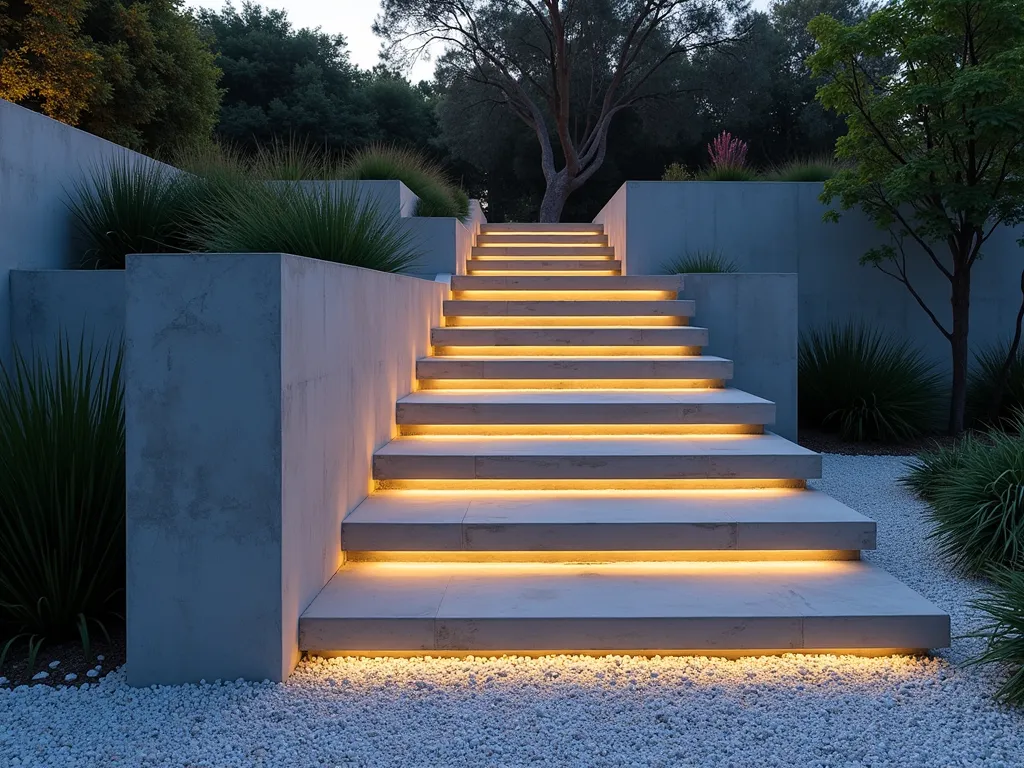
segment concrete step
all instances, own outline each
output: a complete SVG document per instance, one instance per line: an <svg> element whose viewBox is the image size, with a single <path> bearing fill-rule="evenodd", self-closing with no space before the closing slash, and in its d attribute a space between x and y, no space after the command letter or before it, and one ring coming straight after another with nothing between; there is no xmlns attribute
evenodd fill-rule
<svg viewBox="0 0 1024 768"><path fill-rule="evenodd" d="M570 390L554 391L508 391L470 392L418 391L403 397L397 404L397 425L593 425L593 432L600 432L600 425L624 424L639 427L646 425L765 425L773 423L775 418L775 403L738 390L724 389L661 391L653 390L621 391Z"/></svg>
<svg viewBox="0 0 1024 768"><path fill-rule="evenodd" d="M644 379L669 388L674 386L668 382L679 380L719 381L733 378L733 361L713 356L699 356L672 358L666 357L613 356L603 357L519 357L499 358L492 356L466 357L429 357L418 360L416 366L416 378L423 380L485 379L490 380L627 380L636 387Z"/></svg>
<svg viewBox="0 0 1024 768"><path fill-rule="evenodd" d="M568 257L580 259L599 259L606 260L614 257L614 248L610 247L579 245L552 245L547 247L525 246L473 246L471 254L473 259L499 259L511 257L517 258L542 259L548 259L552 257Z"/></svg>
<svg viewBox="0 0 1024 768"><path fill-rule="evenodd" d="M499 347L507 354L515 354L515 347L557 347L586 353L588 347L621 347L625 346L646 347L700 347L708 345L708 329L694 326L630 327L557 327L553 326L521 327L498 328L476 327L452 327L434 328L431 332L431 344L440 347Z"/></svg>
<svg viewBox="0 0 1024 768"><path fill-rule="evenodd" d="M556 234L510 232L506 233L498 233L480 234L476 241L476 246L521 245L541 246L586 245L592 246L596 245L608 247L608 237L603 234L575 233L562 233Z"/></svg>
<svg viewBox="0 0 1024 768"><path fill-rule="evenodd" d="M679 479L802 480L821 477L821 456L769 432L762 435L598 437L400 437L383 446L373 456L373 475L376 480L409 479L474 479L499 480L556 479L609 480Z"/></svg>
<svg viewBox="0 0 1024 768"><path fill-rule="evenodd" d="M881 569L860 561L838 562L529 564L481 563L353 563L343 566L303 613L299 623L299 649L315 652L499 652L662 652L711 651L722 653L843 651L857 653L897 649L929 649L949 646L949 616Z"/></svg>
<svg viewBox="0 0 1024 768"><path fill-rule="evenodd" d="M727 553L799 552L799 557L806 560L809 551L841 551L875 549L876 523L817 490L768 489L753 491L595 492L454 492L443 495L410 491L386 491L372 494L343 520L341 547L350 552L473 552L556 553L586 552L589 558L600 552L705 552L709 558Z"/></svg>
<svg viewBox="0 0 1024 768"><path fill-rule="evenodd" d="M566 316L585 316L592 317L631 316L692 317L695 313L695 302L688 300L612 300L580 301L495 300L446 300L443 304L443 313L446 317L459 316L528 316L543 317Z"/></svg>
<svg viewBox="0 0 1024 768"><path fill-rule="evenodd" d="M543 259L521 259L487 260L471 259L467 261L467 272L473 275L494 272L522 272L529 273L540 272L584 272L617 273L621 271L621 261L613 259L599 260L594 259L584 260L567 258L561 259L548 257Z"/></svg>
<svg viewBox="0 0 1024 768"><path fill-rule="evenodd" d="M512 223L508 224L502 223L486 223L481 225L480 234L509 233L536 233L540 232L550 234L604 234L603 224L585 223Z"/></svg>
<svg viewBox="0 0 1024 768"><path fill-rule="evenodd" d="M639 275L619 276L593 275L569 276L453 275L450 286L452 291L511 291L515 290L532 291L659 291L677 293L683 289L683 275Z"/></svg>

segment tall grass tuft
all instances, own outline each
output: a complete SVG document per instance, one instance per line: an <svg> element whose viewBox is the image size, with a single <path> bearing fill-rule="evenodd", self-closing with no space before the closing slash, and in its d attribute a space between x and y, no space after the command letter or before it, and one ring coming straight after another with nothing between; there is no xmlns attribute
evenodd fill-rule
<svg viewBox="0 0 1024 768"><path fill-rule="evenodd" d="M916 438L930 431L942 402L942 388L934 367L907 343L855 323L812 332L801 338L798 357L798 385L800 418L805 425L836 431L846 440L896 442Z"/></svg>
<svg viewBox="0 0 1024 768"><path fill-rule="evenodd" d="M276 138L267 145L259 145L250 161L250 169L254 178L271 181L297 181L304 180L327 181L336 180L342 178L342 166L327 150L306 140L291 139L286 141Z"/></svg>
<svg viewBox="0 0 1024 768"><path fill-rule="evenodd" d="M1024 572L1017 572L1001 569L994 569L987 572L993 583L984 590L984 597L972 603L972 608L988 616L988 622L970 636L986 639L986 650L971 662L975 664L994 664L1003 668L1008 676L995 695L1003 703L1019 706L1024 705Z"/></svg>
<svg viewBox="0 0 1024 768"><path fill-rule="evenodd" d="M148 159L131 162L124 156L118 156L102 165L95 166L84 179L75 183L68 204L78 231L86 246L80 266L102 269L124 269L126 254L176 252L183 248L185 237L181 228L182 191L175 171Z"/></svg>
<svg viewBox="0 0 1024 768"><path fill-rule="evenodd" d="M694 179L698 181L755 181L759 178L756 172L752 169L745 167L712 167L699 172Z"/></svg>
<svg viewBox="0 0 1024 768"><path fill-rule="evenodd" d="M833 157L827 155L822 157L800 160L794 160L774 168L765 176L765 180L789 182L823 182L829 180L839 171L841 166Z"/></svg>
<svg viewBox="0 0 1024 768"><path fill-rule="evenodd" d="M932 536L937 539L940 548L957 567L968 573L981 574L992 566L1024 569L1024 420L1017 418L1013 431L1005 433L994 432L970 444L957 458L954 473L944 480L935 484L928 492L929 513L934 525Z"/></svg>
<svg viewBox="0 0 1024 768"><path fill-rule="evenodd" d="M978 438L967 432L952 445L936 445L932 450L926 451L916 456L908 462L906 475L900 480L901 484L924 501L931 501L939 487L954 481L963 465L965 456L970 452L979 449Z"/></svg>
<svg viewBox="0 0 1024 768"><path fill-rule="evenodd" d="M413 150L385 145L373 145L354 154L344 166L343 177L353 180L400 180L419 198L416 215L428 217L453 217L464 219L468 214L468 198L463 194L459 195L457 186L451 182L440 165L429 160Z"/></svg>
<svg viewBox="0 0 1024 768"><path fill-rule="evenodd" d="M125 424L122 375L123 349L98 350L82 343L76 352L66 338L59 339L54 359L40 357L30 361L15 349L12 371L0 365L0 630L45 638L87 637L89 626L106 621L109 616L123 613L125 577Z"/></svg>
<svg viewBox="0 0 1024 768"><path fill-rule="evenodd" d="M1000 375L1009 350L1009 344L995 344L982 348L975 356L975 364L970 372L968 386L967 405L969 418L976 424L989 427L1002 428L1012 427L1015 414L1024 409L1024 345L1019 349L1015 358L1011 362L1002 392L1001 401L997 411L993 412Z"/></svg>
<svg viewBox="0 0 1024 768"><path fill-rule="evenodd" d="M409 236L397 220L383 213L376 203L361 201L356 191L321 185L306 185L296 182L270 184L249 182L219 184L209 199L196 200L196 206L202 221L203 250L211 252L281 252L390 272L399 272L412 267L418 256Z"/></svg>
<svg viewBox="0 0 1024 768"><path fill-rule="evenodd" d="M738 269L735 263L727 258L718 250L690 252L667 261L662 268L665 274L729 273L737 273Z"/></svg>

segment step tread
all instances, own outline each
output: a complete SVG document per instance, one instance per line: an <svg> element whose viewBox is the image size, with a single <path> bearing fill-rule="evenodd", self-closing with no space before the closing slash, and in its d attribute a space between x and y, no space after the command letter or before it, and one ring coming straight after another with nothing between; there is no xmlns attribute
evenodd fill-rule
<svg viewBox="0 0 1024 768"><path fill-rule="evenodd" d="M691 491L665 493L551 492L515 493L476 492L441 495L408 491L380 491L369 496L343 521L342 546L348 550L395 551L547 551L874 549L876 522L822 493L814 490L763 490L756 493Z"/></svg>
<svg viewBox="0 0 1024 768"><path fill-rule="evenodd" d="M593 438L583 436L477 437L400 436L376 451L376 456L422 456L426 457L467 456L502 457L590 457L596 461L609 457L677 456L682 457L819 457L817 453L772 433L751 435L703 436L672 435L664 436L604 436Z"/></svg>
<svg viewBox="0 0 1024 768"><path fill-rule="evenodd" d="M497 223L488 223L482 224L480 230L481 234L502 234L515 233L534 234L538 232L574 233L585 232L603 233L603 224L585 223L544 223L530 222L528 223L511 223L507 224Z"/></svg>
<svg viewBox="0 0 1024 768"><path fill-rule="evenodd" d="M616 259L601 260L597 259L585 260L552 258L527 260L510 258L499 260L477 260L471 259L467 261L467 270L473 272L504 271L619 271L621 267L621 261Z"/></svg>
<svg viewBox="0 0 1024 768"><path fill-rule="evenodd" d="M488 300L458 299L443 301L443 312L445 316L491 316L495 315L526 316L657 316L692 317L695 313L695 302L691 300L536 300Z"/></svg>
<svg viewBox="0 0 1024 768"><path fill-rule="evenodd" d="M670 404L696 405L707 404L772 404L767 400L738 389L720 388L721 389L660 391L656 390L554 390L532 391L499 390L491 391L459 391L425 390L414 392L399 399L398 404L440 404L463 405L473 404L548 405L563 405L584 404L591 405Z"/></svg>
<svg viewBox="0 0 1024 768"><path fill-rule="evenodd" d="M591 245L608 246L608 239L606 235L589 233L573 232L567 232L555 234L520 232L508 232L492 233L482 232L477 239L477 246L500 245L504 244L513 245L522 244L563 245Z"/></svg>
<svg viewBox="0 0 1024 768"><path fill-rule="evenodd" d="M431 329L431 342L437 346L543 346L550 345L573 346L703 346L707 344L709 333L707 328L696 326L644 326L640 325L624 327L550 326L530 326L519 325L502 327L455 326Z"/></svg>
<svg viewBox="0 0 1024 768"><path fill-rule="evenodd" d="M679 291L683 289L683 275L627 275L563 276L453 275L451 281L451 290L456 291L483 290L648 290Z"/></svg>
<svg viewBox="0 0 1024 768"><path fill-rule="evenodd" d="M681 356L507 356L488 355L481 356L429 357L417 360L417 377L423 379L460 379L467 378L522 379L549 379L553 377L561 379L731 379L733 374L732 361L719 357L703 355Z"/></svg>
<svg viewBox="0 0 1024 768"><path fill-rule="evenodd" d="M471 252L472 257L485 256L526 256L540 258L547 256L572 255L583 255L596 258L605 258L614 256L614 247L601 245L586 245L556 244L539 246L535 245L510 245L495 245L473 246Z"/></svg>
<svg viewBox="0 0 1024 768"><path fill-rule="evenodd" d="M508 650L725 649L933 648L949 645L949 616L883 570L861 561L824 562L528 564L434 564L348 563L340 569L300 617L300 644L303 650Z"/></svg>

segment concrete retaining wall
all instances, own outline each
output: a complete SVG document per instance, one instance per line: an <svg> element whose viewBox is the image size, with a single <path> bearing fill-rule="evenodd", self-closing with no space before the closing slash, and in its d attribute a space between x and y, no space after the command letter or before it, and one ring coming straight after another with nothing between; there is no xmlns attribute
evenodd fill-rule
<svg viewBox="0 0 1024 768"><path fill-rule="evenodd" d="M797 322L798 282L796 274L747 274L694 274L686 276L681 298L695 300L697 311L693 324L710 328L710 342L706 353L734 360L734 377L729 385L776 402L776 421L771 430L790 440L797 440Z"/></svg>
<svg viewBox="0 0 1024 768"><path fill-rule="evenodd" d="M844 212L838 225L821 220L827 208L818 200L822 183L753 182L627 182L594 220L603 223L629 274L659 274L668 259L693 251L718 250L745 272L778 272L799 274L799 329L803 331L837 321L864 320L911 340L945 370L949 370L949 345L903 286L874 268L859 265L858 259L871 247L887 242L888 237L859 211ZM1015 242L1024 235L1024 228L1004 228L993 235L973 273L971 329L971 348L1010 337L1021 298L1019 288L1024 252ZM942 320L949 322L949 285L923 253L912 251L909 266L913 282ZM746 321L752 327L762 320L752 312ZM710 325L711 340L714 345L716 328Z"/></svg>
<svg viewBox="0 0 1024 768"><path fill-rule="evenodd" d="M297 660L297 617L340 565L340 522L370 491L372 453L395 434L395 401L413 388L415 359L428 353L430 327L438 324L445 287L439 283L279 254L133 256L127 261L127 414L128 666L131 684L180 683L207 678L285 679Z"/></svg>

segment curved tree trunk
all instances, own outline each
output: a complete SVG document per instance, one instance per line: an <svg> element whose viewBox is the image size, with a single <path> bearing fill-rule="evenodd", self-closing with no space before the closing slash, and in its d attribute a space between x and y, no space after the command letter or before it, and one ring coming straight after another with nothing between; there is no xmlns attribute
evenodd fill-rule
<svg viewBox="0 0 1024 768"><path fill-rule="evenodd" d="M567 175L564 170L553 177L548 183L540 206L539 219L540 223L556 223L560 221L564 205L570 193L569 182Z"/></svg>

